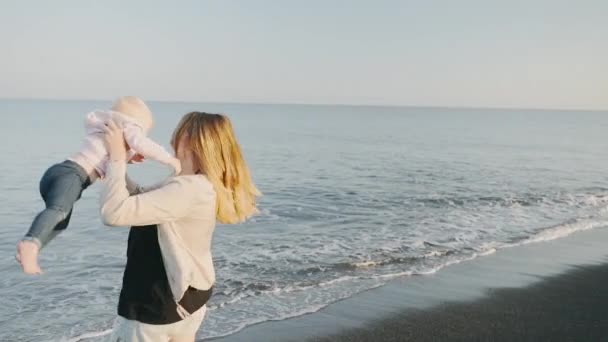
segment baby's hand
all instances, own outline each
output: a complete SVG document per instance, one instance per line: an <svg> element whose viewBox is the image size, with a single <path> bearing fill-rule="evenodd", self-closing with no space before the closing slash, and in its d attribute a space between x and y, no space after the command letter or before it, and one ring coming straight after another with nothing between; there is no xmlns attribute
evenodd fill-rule
<svg viewBox="0 0 608 342"><path fill-rule="evenodd" d="M144 156L138 153L136 153L129 161L128 163L133 164L135 164L143 162L145 158Z"/></svg>
<svg viewBox="0 0 608 342"><path fill-rule="evenodd" d="M173 167L175 176L180 174L182 170L181 166L181 162L176 158L175 157L171 163L172 168Z"/></svg>

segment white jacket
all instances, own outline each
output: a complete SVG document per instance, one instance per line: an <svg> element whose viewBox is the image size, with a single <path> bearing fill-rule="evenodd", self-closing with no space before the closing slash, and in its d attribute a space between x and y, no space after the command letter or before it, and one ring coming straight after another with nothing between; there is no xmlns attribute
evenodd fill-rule
<svg viewBox="0 0 608 342"><path fill-rule="evenodd" d="M191 175L171 177L158 185L147 189L131 187L132 192L140 194L130 195L126 178L126 163L122 161L111 161L107 170L106 179L103 183L100 200L102 219L107 226L135 226L158 225L158 238L169 283L176 303L180 301L189 286L202 290L208 290L215 283L215 274L211 252L211 243L216 221L216 194L212 185L204 175ZM182 311L178 313L183 317L188 314ZM182 307L178 305L178 310Z"/></svg>

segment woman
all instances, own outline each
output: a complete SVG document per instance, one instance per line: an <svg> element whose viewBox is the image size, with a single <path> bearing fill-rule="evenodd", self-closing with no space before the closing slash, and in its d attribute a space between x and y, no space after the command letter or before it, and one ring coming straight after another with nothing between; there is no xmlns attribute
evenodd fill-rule
<svg viewBox="0 0 608 342"><path fill-rule="evenodd" d="M107 126L105 140L111 158L101 193L101 215L105 224L113 226L131 226L128 241L127 260L118 307L118 316L111 341L166 341L177 342L194 341L195 335L203 320L215 277L210 248L216 220L222 223L239 223L256 213L256 197L260 195L251 178L229 119L222 115L194 112L185 115L173 133L171 144L182 166L182 173L152 188L144 189L128 181L126 177L126 151L121 129L112 122Z"/></svg>

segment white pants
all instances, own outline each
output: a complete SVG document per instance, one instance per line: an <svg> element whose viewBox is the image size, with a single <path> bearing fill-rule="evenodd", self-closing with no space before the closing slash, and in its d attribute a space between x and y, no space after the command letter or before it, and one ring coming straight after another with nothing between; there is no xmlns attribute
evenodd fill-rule
<svg viewBox="0 0 608 342"><path fill-rule="evenodd" d="M183 320L175 323L162 325L155 325L138 322L139 321L129 320L119 316L115 321L113 331L109 342L166 342L170 341L181 342L189 342L194 341L195 336L205 316L206 310L206 305L195 312Z"/></svg>

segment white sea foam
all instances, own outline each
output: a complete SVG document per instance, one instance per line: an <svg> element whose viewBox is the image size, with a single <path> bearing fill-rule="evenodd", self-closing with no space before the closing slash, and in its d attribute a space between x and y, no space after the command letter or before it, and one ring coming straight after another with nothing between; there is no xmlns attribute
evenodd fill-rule
<svg viewBox="0 0 608 342"><path fill-rule="evenodd" d="M576 220L572 222L562 224L552 227L544 229L516 243L506 244L502 247L511 247L520 245L553 240L569 236L574 233L588 230L596 228L608 226L608 220L603 220L583 219L581 220Z"/></svg>
<svg viewBox="0 0 608 342"><path fill-rule="evenodd" d="M108 329L108 330L92 332L85 333L75 337L73 337L64 341L65 342L76 342L83 341L89 339L101 337L109 335L112 333L112 329Z"/></svg>

